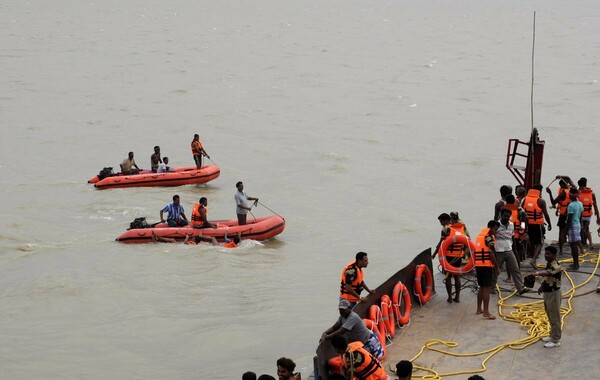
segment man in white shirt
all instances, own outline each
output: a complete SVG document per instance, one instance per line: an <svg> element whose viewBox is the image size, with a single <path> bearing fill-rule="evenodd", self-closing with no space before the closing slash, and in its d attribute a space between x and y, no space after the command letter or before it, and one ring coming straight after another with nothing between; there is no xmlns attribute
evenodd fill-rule
<svg viewBox="0 0 600 380"><path fill-rule="evenodd" d="M495 254L498 268L501 268L503 263L506 262L506 269L512 278L519 295L531 291L531 289L524 286L523 279L512 247L513 243L514 225L510 220L512 213L510 209L502 208L500 212L500 226L496 235Z"/></svg>
<svg viewBox="0 0 600 380"><path fill-rule="evenodd" d="M245 225L246 223L247 213L251 210L251 206L249 206L248 201L258 201L258 198L248 197L243 190L244 188L243 184L240 180L236 185L237 191L234 197L236 204L236 212L238 220L238 225Z"/></svg>
<svg viewBox="0 0 600 380"><path fill-rule="evenodd" d="M168 157L164 157L163 160L164 161L160 163L157 169L157 173L166 172L168 172L170 169L169 165L168 167L167 165L169 161Z"/></svg>

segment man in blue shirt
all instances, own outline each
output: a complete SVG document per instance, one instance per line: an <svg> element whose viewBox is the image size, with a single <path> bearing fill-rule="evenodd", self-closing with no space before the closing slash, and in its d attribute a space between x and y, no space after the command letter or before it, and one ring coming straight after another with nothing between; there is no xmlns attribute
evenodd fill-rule
<svg viewBox="0 0 600 380"><path fill-rule="evenodd" d="M183 208L180 204L180 197L177 195L173 195L173 203L166 205L160 212L160 218L161 222L165 222L163 215L166 211L168 213L167 222L170 227L182 227L188 225L188 221Z"/></svg>
<svg viewBox="0 0 600 380"><path fill-rule="evenodd" d="M581 225L580 223L583 210L583 204L578 200L579 194L577 188L572 187L569 192L569 197L571 201L567 208L568 239L571 249L573 260L573 264L569 266L569 269L575 270L579 270L579 251L583 252L583 246L581 240Z"/></svg>

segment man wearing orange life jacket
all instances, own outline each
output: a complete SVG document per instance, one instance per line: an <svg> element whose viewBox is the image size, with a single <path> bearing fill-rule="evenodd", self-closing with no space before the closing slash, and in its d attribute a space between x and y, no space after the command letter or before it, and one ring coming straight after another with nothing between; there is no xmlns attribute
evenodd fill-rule
<svg viewBox="0 0 600 380"><path fill-rule="evenodd" d="M567 207L570 202L569 193L569 189L576 186L568 176L562 176L558 175L555 179L559 179L559 187L556 198L553 198L552 192L550 188L545 189L549 195L552 206L556 207L557 209L558 220L557 225L559 228L559 237L558 241L559 249L559 255L561 255L564 242L565 244L568 228L566 223L567 217Z"/></svg>
<svg viewBox="0 0 600 380"><path fill-rule="evenodd" d="M434 251L432 258L435 258L443 241L449 236L453 236L457 234L469 235L465 225L459 218L457 212L451 212L450 215L444 212L437 217L442 227L440 240ZM445 276L444 280L448 296L447 301L449 303L456 302L456 303L460 302L460 298L461 278L459 274L453 274L448 272L444 272ZM451 244L446 253L446 259L450 265L458 267L462 266L462 260L465 254L463 245L459 243ZM455 295L452 299L452 277L454 280Z"/></svg>
<svg viewBox="0 0 600 380"><path fill-rule="evenodd" d="M527 195L523 201L522 207L527 214L528 219L527 224L527 234L529 241L528 247L532 256L530 264L533 268L537 269L536 261L541 252L544 235L544 223L546 220L549 232L552 228L551 223L547 209L545 200L541 199L541 192L543 188L539 183L527 192Z"/></svg>
<svg viewBox="0 0 600 380"><path fill-rule="evenodd" d="M479 286L477 298L477 309L476 314L482 314L485 319L497 319L494 315L490 313L489 308L490 294L494 279L494 274L499 275L499 269L496 262L495 253L495 235L498 231L500 224L498 221L490 220L487 225L479 234L476 239L475 263L477 282Z"/></svg>
<svg viewBox="0 0 600 380"><path fill-rule="evenodd" d="M223 246L226 248L234 248L238 247L239 243L241 240L241 232L238 232L236 236L232 239L228 239L228 232L226 231L224 236L224 240L225 242Z"/></svg>
<svg viewBox="0 0 600 380"><path fill-rule="evenodd" d="M514 195L510 194L506 197L507 204L503 207L511 211L511 215L509 221L514 225L513 248L518 263L525 259L525 244L527 224L527 214L517 201L516 202Z"/></svg>
<svg viewBox="0 0 600 380"><path fill-rule="evenodd" d="M353 307L359 302L366 302L366 297L361 297L360 294L363 289L372 294L375 292L368 288L364 281L364 275L362 269L367 267L369 262L367 253L363 252L358 252L355 257L355 261L348 264L343 270L341 275L340 294L340 300L345 299L349 301Z"/></svg>
<svg viewBox="0 0 600 380"><path fill-rule="evenodd" d="M581 220L581 230L582 244L585 245L589 242L589 246L591 249L593 245L592 240L592 235L590 231L591 218L595 212L597 225L600 225L600 213L599 213L595 194L591 188L587 186L587 179L583 177L579 179L578 183L580 195L580 201L582 202L584 209Z"/></svg>
<svg viewBox="0 0 600 380"><path fill-rule="evenodd" d="M512 187L508 185L502 185L500 188L500 193L501 197L499 201L495 204L494 209L494 216L493 220L498 220L500 216L500 211L504 206L507 203L505 199L507 195L512 194Z"/></svg>
<svg viewBox="0 0 600 380"><path fill-rule="evenodd" d="M215 224L208 222L207 217L208 212L207 205L207 197L203 197L199 199L199 203L195 204L193 208L191 217L191 221L193 228L218 228Z"/></svg>
<svg viewBox="0 0 600 380"><path fill-rule="evenodd" d="M192 142L191 143L191 147L194 159L197 169L201 169L202 167L202 156L205 156L210 159L210 157L203 147L203 146L199 139L199 135L195 134Z"/></svg>
<svg viewBox="0 0 600 380"><path fill-rule="evenodd" d="M359 341L348 344L346 340L343 336L338 335L332 338L332 344L337 353L341 355L346 372L345 376L349 379L366 380L389 380L389 377L381 364L376 358L363 348L363 344Z"/></svg>

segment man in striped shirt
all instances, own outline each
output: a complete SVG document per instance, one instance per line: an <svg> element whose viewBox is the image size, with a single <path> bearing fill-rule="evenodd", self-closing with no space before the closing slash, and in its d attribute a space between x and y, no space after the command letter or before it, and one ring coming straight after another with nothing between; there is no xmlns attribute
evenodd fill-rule
<svg viewBox="0 0 600 380"><path fill-rule="evenodd" d="M161 222L165 222L163 215L166 211L168 213L167 222L170 227L182 227L188 225L188 221L183 208L180 204L180 197L177 195L173 195L173 203L166 205L160 212L160 218Z"/></svg>

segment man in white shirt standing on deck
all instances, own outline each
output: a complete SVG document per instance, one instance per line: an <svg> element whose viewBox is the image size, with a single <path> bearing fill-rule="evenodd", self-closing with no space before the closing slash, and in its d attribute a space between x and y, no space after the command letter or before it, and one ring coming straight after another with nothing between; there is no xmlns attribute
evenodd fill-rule
<svg viewBox="0 0 600 380"><path fill-rule="evenodd" d="M248 197L246 193L243 191L244 187L242 182L240 181L236 183L237 192L234 197L236 204L236 212L238 220L238 225L245 225L246 223L247 213L251 210L251 206L249 206L248 201L258 201L258 198Z"/></svg>

